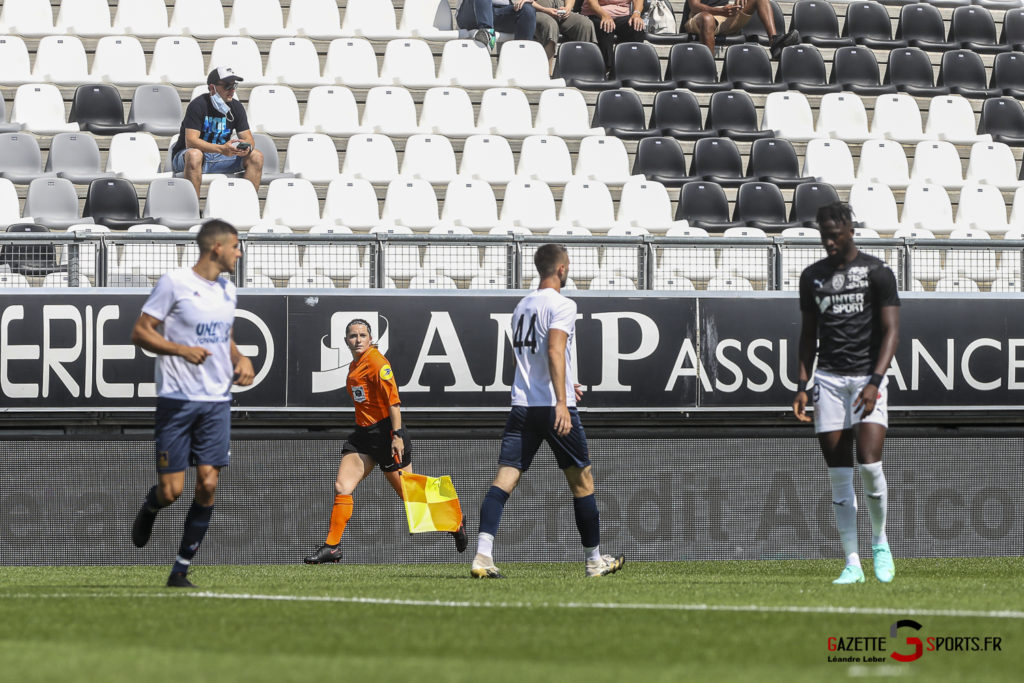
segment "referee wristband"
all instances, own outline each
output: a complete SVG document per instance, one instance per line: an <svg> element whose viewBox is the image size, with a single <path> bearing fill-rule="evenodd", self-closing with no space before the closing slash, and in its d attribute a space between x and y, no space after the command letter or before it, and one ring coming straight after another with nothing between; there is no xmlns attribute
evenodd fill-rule
<svg viewBox="0 0 1024 683"><path fill-rule="evenodd" d="M393 438L397 437L405 440L406 436L404 429L396 429L398 430L393 430L392 434Z"/></svg>
<svg viewBox="0 0 1024 683"><path fill-rule="evenodd" d="M868 384L876 386L876 387L880 387L883 380L883 375L878 373L873 373L870 378Z"/></svg>
<svg viewBox="0 0 1024 683"><path fill-rule="evenodd" d="M803 380L799 380L797 384L797 390L796 388L797 393L806 392L807 385L807 381Z"/></svg>

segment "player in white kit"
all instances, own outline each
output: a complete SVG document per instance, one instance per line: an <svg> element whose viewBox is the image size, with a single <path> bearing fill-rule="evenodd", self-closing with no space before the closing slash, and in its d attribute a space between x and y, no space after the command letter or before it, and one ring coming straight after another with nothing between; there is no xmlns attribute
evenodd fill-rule
<svg viewBox="0 0 1024 683"><path fill-rule="evenodd" d="M194 588L186 573L210 523L220 468L230 464L230 391L232 383L249 386L255 377L250 360L240 353L231 336L236 304L236 286L221 274L233 272L241 252L236 229L222 220L205 222L197 235L200 255L195 267L171 271L161 277L143 307L132 333L133 344L157 354L155 374L158 395L155 419L155 453L158 482L148 492L132 526L132 544L141 548L148 543L158 511L172 504L182 494L185 471L190 464L197 467L195 497L186 516L181 544L166 585L173 587Z"/></svg>
<svg viewBox="0 0 1024 683"><path fill-rule="evenodd" d="M505 503L530 465L542 441L549 444L572 492L575 519L584 550L586 576L593 577L611 574L619 570L625 562L624 556L601 555L600 550L600 523L586 438L575 404L583 396L579 385L574 385L570 374L572 363L571 353L577 305L560 293L568 278L569 261L566 249L562 245L546 244L536 251L534 260L540 279L539 288L521 300L514 310L512 321L513 343L516 365L511 398L511 409L503 435L498 472L481 505L477 552L472 563L471 576L475 578L504 578L492 560L493 544Z"/></svg>
<svg viewBox="0 0 1024 683"><path fill-rule="evenodd" d="M799 383L793 406L796 417L805 423L812 420L805 412L808 401L806 386L817 354L813 391L815 431L829 471L836 522L846 559L844 570L833 583L844 584L865 582L858 552L856 498L853 483L854 442L872 527L873 572L881 582L891 582L896 573L886 535L887 487L881 460L888 419L888 383L885 376L898 345L900 299L894 274L881 260L859 251L853 241L852 216L849 207L839 202L821 207L817 215L822 244L828 256L804 269L800 279L801 335L799 345Z"/></svg>

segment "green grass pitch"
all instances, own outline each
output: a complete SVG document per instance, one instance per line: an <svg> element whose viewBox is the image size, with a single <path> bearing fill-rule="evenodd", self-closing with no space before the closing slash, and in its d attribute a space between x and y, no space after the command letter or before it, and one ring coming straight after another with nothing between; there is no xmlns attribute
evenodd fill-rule
<svg viewBox="0 0 1024 683"><path fill-rule="evenodd" d="M830 583L841 567L838 561L628 563L617 575L585 580L581 563L500 563L507 580L470 580L467 565L197 566L192 575L200 591L172 591L164 587L165 567L0 567L0 659L3 681L402 681L430 683L434 681L813 681L898 677L918 680L1019 681L1024 667L1024 558L897 559L898 576L891 585L877 583L866 562L867 584L835 587ZM912 654L908 636L944 644L908 664L892 660L890 653ZM889 626L899 619L914 619L922 629L901 628L896 638L889 637ZM989 651L957 651L957 646L989 645ZM828 661L849 656L862 657L859 663ZM843 644L844 649L829 650L829 637Z"/></svg>

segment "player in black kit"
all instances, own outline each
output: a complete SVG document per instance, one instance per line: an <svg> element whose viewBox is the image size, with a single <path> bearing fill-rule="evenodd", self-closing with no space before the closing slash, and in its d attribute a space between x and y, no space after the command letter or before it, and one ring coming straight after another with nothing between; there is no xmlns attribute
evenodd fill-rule
<svg viewBox="0 0 1024 683"><path fill-rule="evenodd" d="M807 386L817 353L813 392L815 430L829 471L836 522L846 559L845 569L833 583L841 584L865 582L859 558L853 470L854 442L872 527L873 570L880 581L891 582L896 572L885 532L887 489L881 459L888 419L887 372L898 344L900 302L895 277L883 261L859 251L854 243L851 209L839 202L820 207L817 217L822 243L828 257L807 267L801 274L799 287L802 324L799 345L799 382L792 409L800 422L812 421L805 411L808 401Z"/></svg>

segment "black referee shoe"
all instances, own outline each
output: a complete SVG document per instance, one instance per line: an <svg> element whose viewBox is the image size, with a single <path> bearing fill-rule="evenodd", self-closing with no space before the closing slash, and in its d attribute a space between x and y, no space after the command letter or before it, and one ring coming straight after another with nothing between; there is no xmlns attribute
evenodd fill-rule
<svg viewBox="0 0 1024 683"><path fill-rule="evenodd" d="M468 537L466 529L466 516L464 513L459 529L453 532L449 532L454 539L457 552L461 553L465 551L468 545Z"/></svg>
<svg viewBox="0 0 1024 683"><path fill-rule="evenodd" d="M131 536L134 547L141 548L147 545L150 539L157 513L156 511L150 511L144 503L136 515L132 527Z"/></svg>
<svg viewBox="0 0 1024 683"><path fill-rule="evenodd" d="M167 587L178 588L197 588L197 586L188 579L186 572L172 572L167 581Z"/></svg>
<svg viewBox="0 0 1024 683"><path fill-rule="evenodd" d="M330 545L324 544L319 547L317 551L303 559L305 564L338 563L342 558L342 552L340 548L340 544L336 545Z"/></svg>

